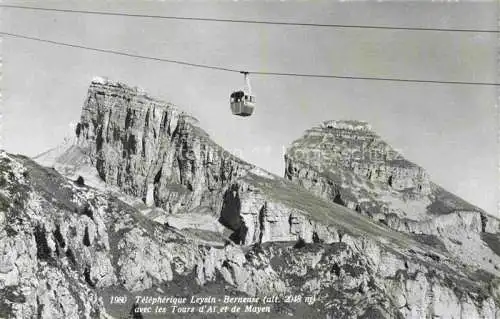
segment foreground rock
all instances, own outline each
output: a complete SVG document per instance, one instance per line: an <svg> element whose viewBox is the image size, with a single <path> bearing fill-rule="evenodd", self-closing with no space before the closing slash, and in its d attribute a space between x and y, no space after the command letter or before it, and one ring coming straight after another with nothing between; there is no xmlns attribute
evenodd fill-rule
<svg viewBox="0 0 500 319"><path fill-rule="evenodd" d="M498 283L490 274L454 264L445 251L427 246L407 236L373 224L367 218L340 206L316 198L282 180L272 180L256 175L248 176L235 191L249 197L249 192L261 195L267 208L263 221L264 243L245 248L222 240L209 243L204 239L150 221L125 203L87 187L79 187L50 169L41 167L26 158L1 153L2 195L2 222L0 230L0 286L3 297L2 316L18 318L38 317L45 318L91 318L129 313L134 295L160 294L190 297L195 294L264 296L275 295L296 295L315 298L313 306L303 303L259 304L270 309L262 314L271 318L291 313L299 316L312 315L326 318L327 313L337 318L364 318L426 317L456 312L454 318L496 318ZM280 239L264 229L280 222L281 214L292 217L292 223L282 231ZM118 294L130 297L125 305L109 305L109 297ZM291 195L302 196L306 202L300 205L289 199ZM319 231L320 218L329 227ZM289 240L301 237L305 239L278 243L273 240ZM251 182L253 190L247 189Z"/></svg>

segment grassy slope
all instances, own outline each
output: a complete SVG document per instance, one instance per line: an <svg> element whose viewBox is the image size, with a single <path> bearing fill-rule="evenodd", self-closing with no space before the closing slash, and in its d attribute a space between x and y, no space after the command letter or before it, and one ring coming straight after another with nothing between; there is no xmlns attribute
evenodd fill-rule
<svg viewBox="0 0 500 319"><path fill-rule="evenodd" d="M477 207L454 194L446 190L440 186L436 184L432 183L431 187L433 190L432 194L434 197L431 205L427 207L429 213L437 215L447 214L457 210L484 212L483 210Z"/></svg>

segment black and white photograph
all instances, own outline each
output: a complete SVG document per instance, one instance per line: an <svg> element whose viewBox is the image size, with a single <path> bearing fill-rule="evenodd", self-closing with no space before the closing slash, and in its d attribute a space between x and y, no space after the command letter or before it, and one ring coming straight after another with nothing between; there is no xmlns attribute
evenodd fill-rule
<svg viewBox="0 0 500 319"><path fill-rule="evenodd" d="M500 319L500 132L499 87L500 1L390 1L208 0L94 1L4 0L0 6L0 319L142 319L180 318L431 319Z"/></svg>

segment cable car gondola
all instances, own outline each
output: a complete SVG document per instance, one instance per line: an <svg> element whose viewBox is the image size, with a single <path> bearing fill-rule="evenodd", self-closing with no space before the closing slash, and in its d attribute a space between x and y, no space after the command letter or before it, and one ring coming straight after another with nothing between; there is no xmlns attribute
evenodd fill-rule
<svg viewBox="0 0 500 319"><path fill-rule="evenodd" d="M234 91L230 96L230 104L231 110L234 115L245 117L252 115L253 111L255 107L255 97L251 93L250 80L249 82L248 72L239 72L244 74L245 82L246 86L244 90Z"/></svg>

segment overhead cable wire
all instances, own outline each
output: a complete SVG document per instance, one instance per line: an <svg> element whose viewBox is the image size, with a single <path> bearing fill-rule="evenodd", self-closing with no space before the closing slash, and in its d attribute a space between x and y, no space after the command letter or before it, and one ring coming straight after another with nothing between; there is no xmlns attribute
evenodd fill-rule
<svg viewBox="0 0 500 319"><path fill-rule="evenodd" d="M303 73L271 72L240 70L234 68L215 66L164 58L141 55L127 52L108 49L97 48L76 44L62 42L18 34L0 31L0 35L9 37L18 38L41 42L61 46L87 50L96 52L112 54L134 58L142 59L175 64L192 67L216 70L237 73L246 73L255 75L270 76L304 77L313 78L337 79L356 80L385 81L396 82L422 83L435 84L470 85L491 86L500 86L500 84L492 82L449 81L439 80L409 79L386 77L347 76L340 75Z"/></svg>
<svg viewBox="0 0 500 319"><path fill-rule="evenodd" d="M221 71L234 72L241 72L236 70L227 68L207 65L187 62L163 58L140 55L121 51L107 49L95 48L81 45L62 42L44 39L41 38L23 35L5 32L0 32L0 35L2 35L10 37L26 39L41 42L62 46L81 49L103 53L107 53L124 56L135 58L145 59L150 60L178 64L188 66L201 68L212 69Z"/></svg>
<svg viewBox="0 0 500 319"><path fill-rule="evenodd" d="M27 10L46 11L50 12L69 13L97 15L110 16L118 16L140 18L162 19L169 20L201 21L208 22L234 23L247 24L273 25L282 26L310 27L325 28L339 28L362 29L395 30L418 31L444 32L489 33L500 33L500 30L484 29L454 28L438 28L416 27L392 26L360 25L336 24L316 23L294 22L269 21L263 20L230 19L216 18L190 17L160 15L140 14L120 12L111 12L84 10L68 9L49 8L25 6L0 4L0 8L9 8Z"/></svg>

